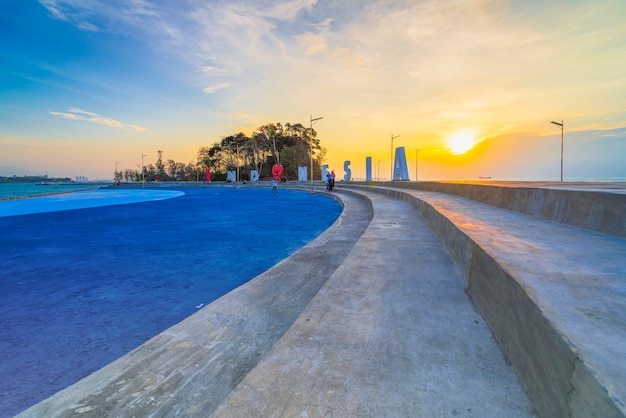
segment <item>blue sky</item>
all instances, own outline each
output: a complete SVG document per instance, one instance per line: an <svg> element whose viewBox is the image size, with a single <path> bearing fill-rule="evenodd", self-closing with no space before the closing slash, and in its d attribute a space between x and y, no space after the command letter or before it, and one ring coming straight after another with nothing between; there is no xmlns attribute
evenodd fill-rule
<svg viewBox="0 0 626 418"><path fill-rule="evenodd" d="M268 122L309 123L310 116L324 118L314 125L323 144L328 150L326 163L341 173L344 160L350 160L354 177L363 177L365 157L371 156L380 178L389 178L391 135L400 135L393 143L406 148L410 175L414 179L416 154L420 180L489 177L504 179L558 179L560 167L560 130L549 122L565 120L565 179L626 177L626 3L622 0L592 2L576 0L520 1L478 0L315 1L97 0L0 0L0 175L42 174L110 179L115 168L136 168L145 153L145 163L154 162L160 149L165 159L194 162L198 148L240 131L247 133ZM475 147L463 154L454 154L453 139L463 137Z"/></svg>

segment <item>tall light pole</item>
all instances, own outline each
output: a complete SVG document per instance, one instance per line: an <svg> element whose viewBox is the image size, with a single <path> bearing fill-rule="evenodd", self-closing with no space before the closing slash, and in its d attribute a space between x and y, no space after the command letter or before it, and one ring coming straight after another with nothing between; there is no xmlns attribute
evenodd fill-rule
<svg viewBox="0 0 626 418"><path fill-rule="evenodd" d="M422 150L423 149L416 149L416 167L415 169L416 173L415 180L417 183L418 179L418 152Z"/></svg>
<svg viewBox="0 0 626 418"><path fill-rule="evenodd" d="M561 164L560 181L563 182L563 157L564 137L564 120L562 120L561 123L553 121L549 122L551 123L561 128Z"/></svg>
<svg viewBox="0 0 626 418"><path fill-rule="evenodd" d="M393 145L394 139L398 138L399 136L400 135L393 136L395 135L391 134L391 164L390 162L391 168L391 172L390 181L393 180Z"/></svg>
<svg viewBox="0 0 626 418"><path fill-rule="evenodd" d="M115 161L115 168L114 179L114 183L118 182L117 181L118 165L120 162Z"/></svg>
<svg viewBox="0 0 626 418"><path fill-rule="evenodd" d="M311 134L310 143L310 193L313 193L313 162L312 135L312 129L313 123L319 120L323 119L323 117L321 117L313 118L311 114L310 117L310 136Z"/></svg>
<svg viewBox="0 0 626 418"><path fill-rule="evenodd" d="M141 169L142 173L142 188L145 187L145 178L144 161L144 157L148 155L147 154L143 154L141 155L142 159Z"/></svg>

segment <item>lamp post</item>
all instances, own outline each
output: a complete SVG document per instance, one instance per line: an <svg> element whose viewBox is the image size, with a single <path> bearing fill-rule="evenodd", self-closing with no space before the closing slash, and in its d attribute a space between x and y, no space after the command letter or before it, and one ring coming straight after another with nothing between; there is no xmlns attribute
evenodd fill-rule
<svg viewBox="0 0 626 418"><path fill-rule="evenodd" d="M560 181L563 182L563 157L564 137L564 120L562 120L561 123L553 121L549 122L551 123L561 128L561 164Z"/></svg>
<svg viewBox="0 0 626 418"><path fill-rule="evenodd" d="M143 154L141 155L142 159L141 169L142 173L142 188L146 187L145 186L145 178L144 161L144 157L148 155L147 154Z"/></svg>
<svg viewBox="0 0 626 418"><path fill-rule="evenodd" d="M114 183L118 182L117 181L118 173L117 175L118 171L118 165L120 162L115 161L115 168L114 179Z"/></svg>
<svg viewBox="0 0 626 418"><path fill-rule="evenodd" d="M393 136L395 135L391 134L391 163L390 161L391 168L391 172L390 181L394 180L393 179L393 145L394 139L398 138L399 136L400 135Z"/></svg>
<svg viewBox="0 0 626 418"><path fill-rule="evenodd" d="M416 149L416 165L415 169L416 173L415 180L417 183L418 179L418 152L422 150L423 149Z"/></svg>
<svg viewBox="0 0 626 418"><path fill-rule="evenodd" d="M312 115L310 115L310 132L311 136L310 141L310 172L311 170L310 177L310 193L313 193L313 158L312 139L312 129L313 123L319 120L323 119L323 117L312 118Z"/></svg>

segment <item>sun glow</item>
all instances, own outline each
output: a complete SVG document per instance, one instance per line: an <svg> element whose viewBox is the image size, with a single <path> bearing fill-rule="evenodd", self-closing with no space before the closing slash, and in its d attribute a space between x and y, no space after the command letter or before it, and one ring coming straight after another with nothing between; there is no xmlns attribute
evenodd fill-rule
<svg viewBox="0 0 626 418"><path fill-rule="evenodd" d="M448 148L452 154L462 154L468 151L473 148L475 144L475 140L473 135L464 131L463 133L458 133L450 137L447 144Z"/></svg>

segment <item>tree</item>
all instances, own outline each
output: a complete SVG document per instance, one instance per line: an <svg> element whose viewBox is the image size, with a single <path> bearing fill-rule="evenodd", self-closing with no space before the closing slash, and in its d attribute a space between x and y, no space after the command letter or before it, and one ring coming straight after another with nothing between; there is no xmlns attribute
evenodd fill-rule
<svg viewBox="0 0 626 418"><path fill-rule="evenodd" d="M257 128L250 137L241 132L224 137L214 145L199 147L195 163L183 164L170 159L164 164L162 160L162 152L158 151L159 157L155 165L149 165L143 168L146 181L152 181L156 177L163 180L196 180L204 176L205 169L211 169L212 180L225 180L227 170L239 170L241 178L250 178L250 171L256 170L261 178L272 175L269 169L276 164L283 164L286 178L297 178L298 167L305 166L309 167L312 159L314 163L313 171L319 170L326 154L326 149L320 146L320 142L314 129L305 127L299 123L270 123ZM125 170L124 177L130 181L134 175L136 182L142 179L140 171Z"/></svg>
<svg viewBox="0 0 626 418"><path fill-rule="evenodd" d="M155 176L158 180L162 181L166 181L167 180L165 171L165 167L162 161L162 152L160 149L158 152L158 156L157 160L155 164L156 172Z"/></svg>

